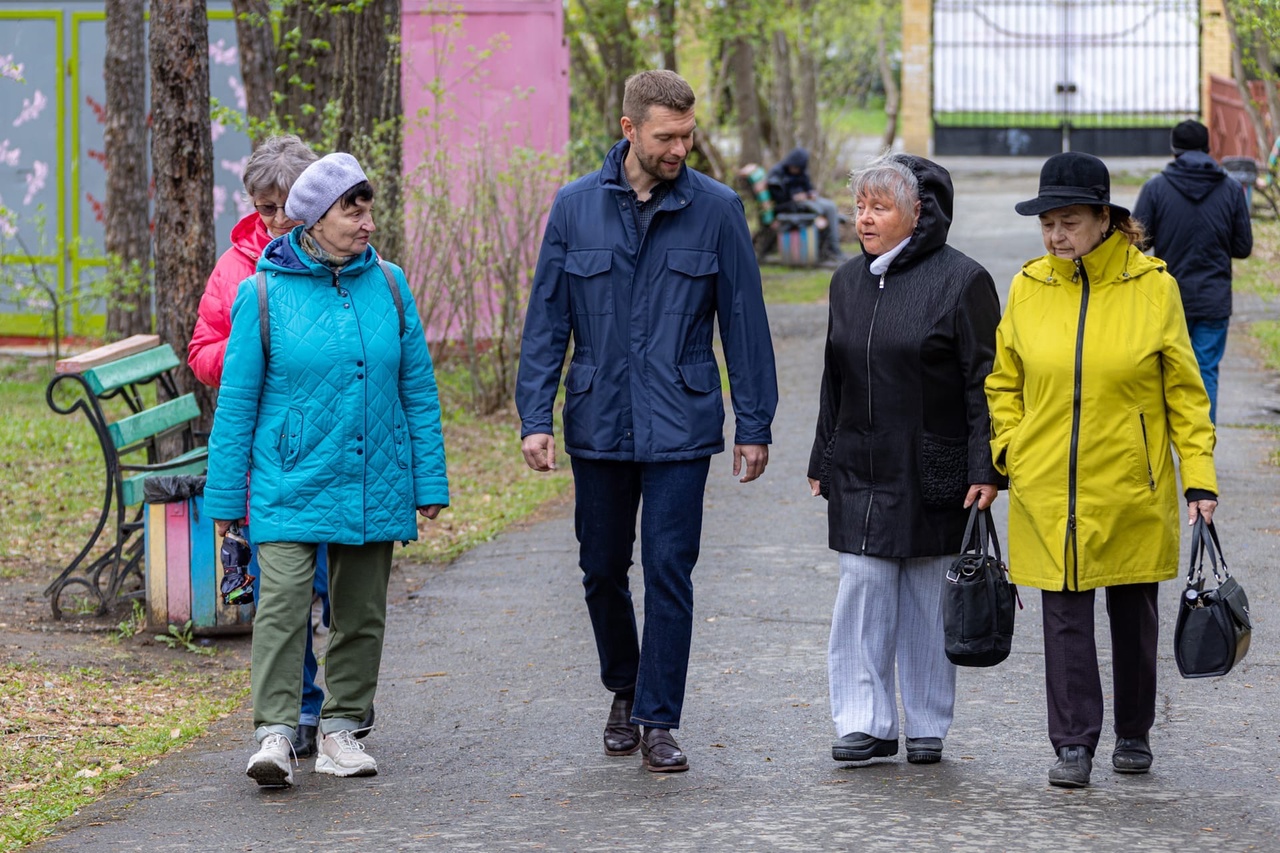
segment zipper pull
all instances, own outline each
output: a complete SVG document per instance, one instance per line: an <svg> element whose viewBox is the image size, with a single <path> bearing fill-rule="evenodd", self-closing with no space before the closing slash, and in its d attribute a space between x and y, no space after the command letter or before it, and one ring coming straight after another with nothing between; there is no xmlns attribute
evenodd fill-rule
<svg viewBox="0 0 1280 853"><path fill-rule="evenodd" d="M885 279L885 273L881 273L879 281L879 289L882 290L884 289Z"/></svg>

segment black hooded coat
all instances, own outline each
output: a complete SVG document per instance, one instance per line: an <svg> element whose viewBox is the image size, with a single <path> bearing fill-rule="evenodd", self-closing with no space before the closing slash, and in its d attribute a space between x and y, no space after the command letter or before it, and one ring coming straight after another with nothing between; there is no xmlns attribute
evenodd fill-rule
<svg viewBox="0 0 1280 853"><path fill-rule="evenodd" d="M1207 154L1199 151L1189 151L1179 156L1159 175L1144 184L1132 215L1143 223L1152 241L1152 254L1165 262L1178 284L1186 316L1194 321L1228 318L1232 312L1232 258L1247 258L1253 249L1250 214L1243 188Z"/></svg>
<svg viewBox="0 0 1280 853"><path fill-rule="evenodd" d="M819 481L828 500L829 544L835 551L893 558L958 554L968 514L962 504L971 483L1004 484L993 466L984 382L991 368L1001 307L992 278L980 264L945 244L952 217L953 188L948 172L933 162L910 155L896 155L919 180L921 213L910 242L882 276L870 272L871 255L851 260L838 269L831 280L829 320L817 426L808 475Z"/></svg>

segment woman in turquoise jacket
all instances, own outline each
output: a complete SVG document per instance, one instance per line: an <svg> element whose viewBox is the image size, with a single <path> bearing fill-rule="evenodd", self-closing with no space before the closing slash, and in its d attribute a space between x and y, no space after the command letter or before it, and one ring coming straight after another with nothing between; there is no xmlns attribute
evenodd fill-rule
<svg viewBox="0 0 1280 853"><path fill-rule="evenodd" d="M290 191L285 215L305 223L267 246L254 277L241 282L234 304L222 384L211 439L205 507L221 533L242 516L248 497L262 575L252 648L252 691L258 748L246 770L261 786L293 785L290 748L300 695L300 676L317 547L327 544L330 564L331 634L324 670L330 696L322 709L315 771L340 776L374 776L378 765L354 737L374 700L385 626L386 594L394 542L417 539L416 511L433 520L449 500L437 388L421 322L401 270L380 260L370 244L373 190L355 158L339 152L308 166Z"/></svg>

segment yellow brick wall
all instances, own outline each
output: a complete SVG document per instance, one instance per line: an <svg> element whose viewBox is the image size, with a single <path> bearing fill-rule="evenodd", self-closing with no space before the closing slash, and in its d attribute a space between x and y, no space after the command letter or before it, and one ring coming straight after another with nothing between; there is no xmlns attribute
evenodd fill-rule
<svg viewBox="0 0 1280 853"><path fill-rule="evenodd" d="M1229 35L1223 13L1223 0L1202 0L1201 55L1202 88L1201 97L1202 121L1208 125L1210 105L1209 84L1210 75L1215 74L1229 78L1233 77L1231 62L1231 48Z"/></svg>
<svg viewBox="0 0 1280 853"><path fill-rule="evenodd" d="M932 0L902 0L902 61L899 135L907 152L925 156L932 154L931 93L931 42Z"/></svg>

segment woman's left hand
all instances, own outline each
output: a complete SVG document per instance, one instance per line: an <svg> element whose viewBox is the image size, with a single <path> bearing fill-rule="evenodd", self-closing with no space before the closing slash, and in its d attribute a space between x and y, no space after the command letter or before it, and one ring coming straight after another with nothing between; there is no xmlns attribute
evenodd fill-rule
<svg viewBox="0 0 1280 853"><path fill-rule="evenodd" d="M417 507L419 513L428 519L435 520L443 507L442 505L428 505L426 506Z"/></svg>
<svg viewBox="0 0 1280 853"><path fill-rule="evenodd" d="M976 499L979 510L984 510L990 507L998 495L998 487L993 484L971 484L964 503L966 509L972 506Z"/></svg>
<svg viewBox="0 0 1280 853"><path fill-rule="evenodd" d="M1188 503L1188 525L1194 525L1197 517L1202 516L1207 524L1211 524L1217 501L1210 499L1192 501Z"/></svg>

